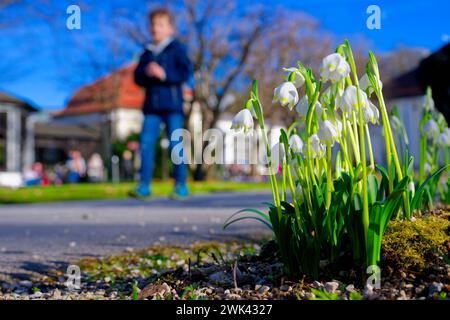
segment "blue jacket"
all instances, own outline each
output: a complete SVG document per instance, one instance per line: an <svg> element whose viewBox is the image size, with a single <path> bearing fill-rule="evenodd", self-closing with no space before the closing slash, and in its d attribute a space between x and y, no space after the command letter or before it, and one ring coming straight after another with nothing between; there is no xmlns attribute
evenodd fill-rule
<svg viewBox="0 0 450 320"><path fill-rule="evenodd" d="M145 99L143 109L143 114L158 114L174 112L183 112L183 101L182 84L188 80L192 73L192 65L187 55L186 49L178 40L174 39L165 49L156 56L149 50L145 50L141 57L138 65L134 73L134 76L136 84L146 89ZM147 65L153 61L159 64L166 72L166 79L162 81L154 77L149 77L145 71Z"/></svg>

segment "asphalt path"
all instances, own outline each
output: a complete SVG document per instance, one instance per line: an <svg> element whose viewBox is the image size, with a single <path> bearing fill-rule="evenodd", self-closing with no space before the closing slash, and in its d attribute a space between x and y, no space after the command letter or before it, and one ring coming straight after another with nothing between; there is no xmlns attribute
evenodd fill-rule
<svg viewBox="0 0 450 320"><path fill-rule="evenodd" d="M223 223L233 213L244 208L264 209L262 202L272 200L269 192L241 192L239 193L220 193L194 196L186 201L180 202L162 198L156 198L149 201L141 201L133 199L119 200L64 202L58 203L18 205L0 205L0 279L27 279L34 273L44 274L50 268L61 268L83 257L98 257L148 247L153 245L176 244L184 244L200 241L216 240L221 241L232 239L245 240L257 238L270 234L268 228L256 221L244 221L222 230Z"/></svg>

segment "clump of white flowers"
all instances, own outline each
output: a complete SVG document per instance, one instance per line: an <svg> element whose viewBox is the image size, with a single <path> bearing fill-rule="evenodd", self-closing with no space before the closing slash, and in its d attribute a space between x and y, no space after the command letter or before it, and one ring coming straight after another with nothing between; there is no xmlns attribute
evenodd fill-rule
<svg viewBox="0 0 450 320"><path fill-rule="evenodd" d="M295 120L280 131L279 139L273 144L269 142L266 124L260 103L257 82L253 82L252 90L245 109L240 111L233 120L232 129L250 131L253 127L252 107L260 129L266 153L268 178L272 187L273 201L267 214L257 210L247 210L258 216L254 217L272 228L280 248L281 255L287 269L296 272L308 272L318 277L318 266L323 255L330 253L330 258L338 256L342 247L340 241L346 237L351 244L353 256L365 261L366 267L378 264L380 260L381 242L383 235L382 225L387 225L383 218L401 215L409 220L422 201L412 201L413 197L424 193L415 188L414 181L405 167L412 168L411 161L408 167L400 164L398 153L382 91L378 65L374 55L370 51L364 74L358 73L350 44L346 41L335 52L324 57L318 73L299 62L296 67L284 68L283 82L274 89L272 113L281 105ZM375 164L371 138L372 125L382 125L386 154L387 169ZM448 147L450 143L450 129L444 130L439 121L430 118L421 125L421 129L434 138L432 143ZM433 103L427 99L428 106ZM243 219L236 217L236 221Z"/></svg>
<svg viewBox="0 0 450 320"><path fill-rule="evenodd" d="M443 161L445 165L450 163L450 129L446 120L442 113L437 110L432 95L431 89L428 88L425 96L423 97L422 104L423 115L420 124L420 151L419 174L419 182L423 184L428 174L439 169ZM450 202L450 194L446 197L442 196L447 192L445 191L447 182L450 186L450 174L448 180L444 185L440 187L441 198L448 199L446 202Z"/></svg>

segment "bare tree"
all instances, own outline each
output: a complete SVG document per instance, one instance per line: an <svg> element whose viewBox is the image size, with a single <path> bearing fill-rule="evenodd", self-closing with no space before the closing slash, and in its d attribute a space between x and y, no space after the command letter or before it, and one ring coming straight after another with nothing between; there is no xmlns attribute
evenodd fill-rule
<svg viewBox="0 0 450 320"><path fill-rule="evenodd" d="M258 80L262 105L269 110L272 105L273 93L274 88L280 84L283 80L283 67L296 67L299 60L306 66L316 70L320 63L322 58L332 50L333 41L331 35L320 30L320 25L315 19L300 12L296 13L289 12L289 18L284 10L276 13L275 22L266 32L264 37L259 40L252 56L245 69L246 74L248 79L254 79ZM267 119L274 123L284 123L287 121L291 121L296 114L281 108L274 112L267 112ZM239 106L242 107L244 101L241 101ZM244 100L249 97L243 96Z"/></svg>

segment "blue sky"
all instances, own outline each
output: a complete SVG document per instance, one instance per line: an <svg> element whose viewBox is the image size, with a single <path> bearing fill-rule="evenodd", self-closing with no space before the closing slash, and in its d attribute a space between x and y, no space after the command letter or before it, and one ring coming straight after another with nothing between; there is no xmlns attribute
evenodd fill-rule
<svg viewBox="0 0 450 320"><path fill-rule="evenodd" d="M401 46L425 48L434 51L450 40L450 1L434 0L385 0L381 1L351 0L285 0L281 1L259 0L261 4L281 6L291 10L301 10L318 20L324 30L331 32L337 40L365 37L376 52L392 51ZM83 41L92 41L95 49L101 52L102 44L95 41L97 29L90 21L92 15L98 17L108 11L111 1L90 1L91 7L89 13L82 15L82 31L68 31L65 27L65 8L76 1L58 1L54 7L57 27L50 28L46 25L27 19L19 25L0 34L3 42L0 46L3 61L12 63L17 73L12 72L12 78L8 75L0 75L0 90L6 91L29 100L39 107L45 109L62 109L81 82L63 83L61 74L81 74L77 64L66 63L63 57L67 54L78 58L75 45L69 41L74 41L74 37L68 37L66 32L78 32L76 39ZM366 27L367 7L372 4L378 5L381 10L381 30L370 30ZM25 50L29 53L23 58L13 49L18 41L25 44ZM135 53L129 52L119 59L118 64L132 60ZM91 80L86 76L86 81Z"/></svg>

